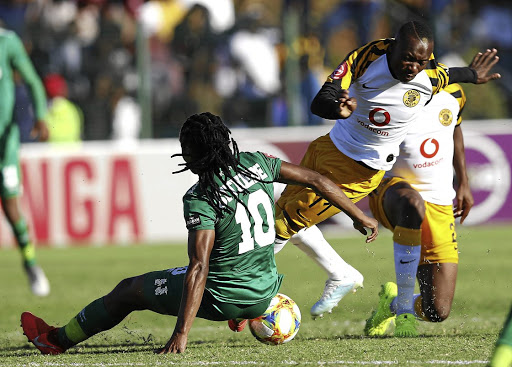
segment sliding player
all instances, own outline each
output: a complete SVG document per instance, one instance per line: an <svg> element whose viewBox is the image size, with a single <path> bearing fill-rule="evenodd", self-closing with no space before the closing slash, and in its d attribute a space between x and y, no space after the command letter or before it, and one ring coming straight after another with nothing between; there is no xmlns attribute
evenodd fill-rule
<svg viewBox="0 0 512 367"><path fill-rule="evenodd" d="M22 328L29 341L44 354L58 354L98 333L114 327L133 311L150 310L161 314L177 316L177 321L172 335L166 345L158 350L159 354L185 352L189 332L196 316L213 321L234 320L229 325L239 332L247 322L236 325L237 321L258 317L265 311L281 285L282 277L277 271L273 248L275 236L273 182L292 183L309 186L321 193L335 205L350 213L359 232L366 234L365 226L371 230L366 241L373 241L378 234L378 222L358 209L332 181L314 171L282 161L259 152L239 152L236 143L230 136L230 131L218 116L207 112L187 118L180 132L180 141L185 162L183 171L188 170L198 175L198 182L190 188L183 198L186 225L189 232L188 243L189 265L145 274L122 280L110 293L93 301L61 328L53 327L29 312L21 314Z"/></svg>

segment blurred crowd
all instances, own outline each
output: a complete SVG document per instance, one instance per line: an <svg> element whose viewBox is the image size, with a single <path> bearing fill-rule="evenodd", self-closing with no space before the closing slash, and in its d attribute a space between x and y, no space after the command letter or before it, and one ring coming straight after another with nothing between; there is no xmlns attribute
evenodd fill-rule
<svg viewBox="0 0 512 367"><path fill-rule="evenodd" d="M222 117L232 127L315 125L326 123L309 112L310 102L327 76L351 50L373 39L391 37L402 22L421 17L430 23L436 34L436 57L451 66L466 66L476 51L492 47L498 48L500 57L499 70L503 80L478 94L474 102L470 99L464 118L504 118L511 115L506 106L512 106L512 7L507 0L392 0L213 0L113 0L58 0L4 1L0 2L0 21L3 27L15 31L21 38L47 90L49 105L49 118L62 125L63 141L118 139L137 139L143 130L154 138L176 137L182 121L191 114L208 110ZM17 86L16 119L21 127L23 141L29 141L28 132L32 123L30 95L20 81Z"/></svg>

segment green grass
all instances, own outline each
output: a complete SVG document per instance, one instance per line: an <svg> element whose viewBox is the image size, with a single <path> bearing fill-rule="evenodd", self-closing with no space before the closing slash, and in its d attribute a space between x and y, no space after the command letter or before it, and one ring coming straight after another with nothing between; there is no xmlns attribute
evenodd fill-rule
<svg viewBox="0 0 512 367"><path fill-rule="evenodd" d="M173 330L176 318L158 315L147 311L133 313L114 329L95 336L60 356L43 356L23 337L19 322L21 312L29 310L52 324L62 326L88 303L111 290L122 278L154 270L187 264L185 245L112 247L83 247L63 249L38 249L38 257L52 283L52 294L46 298L36 298L30 294L17 251L13 249L0 250L0 366L87 366L248 365L391 365L435 366L457 364L483 366L489 358L495 341L512 301L511 277L512 251L510 243L512 227L459 228L458 238L461 254L457 287L451 315L447 321L438 324L420 323L421 338L413 339L396 339L392 337L373 339L361 336L364 322L376 305L380 283L394 279L391 236L385 229L376 243L366 245L362 237L330 239L336 250L365 275L365 288L345 298L332 314L314 322L309 316L309 309L322 293L325 277L324 273L308 258L290 244L277 256L278 268L285 276L281 292L291 297L298 303L303 315L300 331L294 340L282 346L267 346L256 341L247 329L238 335L230 331L227 324L197 319L190 334L187 352L181 355L158 356L151 352L166 343Z"/></svg>

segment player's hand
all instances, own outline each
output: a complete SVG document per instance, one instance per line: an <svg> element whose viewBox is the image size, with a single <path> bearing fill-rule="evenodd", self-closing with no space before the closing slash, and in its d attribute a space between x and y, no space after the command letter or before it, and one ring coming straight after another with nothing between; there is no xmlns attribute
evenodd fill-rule
<svg viewBox="0 0 512 367"><path fill-rule="evenodd" d="M373 241L377 238L378 234L378 222L376 219L365 216L360 220L354 220L353 226L357 230L364 235L368 235L367 234L366 228L369 228L371 230L371 234L367 236L366 241L366 243L369 243Z"/></svg>
<svg viewBox="0 0 512 367"><path fill-rule="evenodd" d="M501 75L498 73L493 73L489 75L490 69L495 66L499 59L497 55L498 50L493 48L492 50L487 49L484 53L480 52L476 54L471 63L469 67L475 70L477 74L477 80L476 84L482 84L486 83L491 80L495 80L501 78Z"/></svg>
<svg viewBox="0 0 512 367"><path fill-rule="evenodd" d="M155 353L160 354L167 354L172 353L176 354L185 352L188 338L188 336L186 335L174 333L170 339L163 348L155 350Z"/></svg>
<svg viewBox="0 0 512 367"><path fill-rule="evenodd" d="M456 195L456 201L454 209L454 217L456 218L460 217L460 223L462 224L468 215L471 209L474 204L474 199L468 185L460 185L457 190Z"/></svg>
<svg viewBox="0 0 512 367"><path fill-rule="evenodd" d="M41 120L37 120L34 125L32 129L30 134L30 138L35 139L36 139L41 142L43 142L47 141L49 136L49 132L45 122Z"/></svg>
<svg viewBox="0 0 512 367"><path fill-rule="evenodd" d="M349 98L349 94L348 90L342 90L341 95L338 99L340 103L339 107L340 109L339 113L341 118L344 119L348 118L356 109L357 107L357 102L355 98Z"/></svg>

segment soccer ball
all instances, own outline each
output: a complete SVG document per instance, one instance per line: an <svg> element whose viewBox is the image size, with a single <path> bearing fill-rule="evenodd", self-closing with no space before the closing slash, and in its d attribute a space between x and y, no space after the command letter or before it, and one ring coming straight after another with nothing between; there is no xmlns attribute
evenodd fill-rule
<svg viewBox="0 0 512 367"><path fill-rule="evenodd" d="M288 342L294 338L298 331L301 321L301 313L296 303L286 295L278 293L271 301L267 309L262 316L249 321L249 327L254 337L263 343L277 345Z"/></svg>

